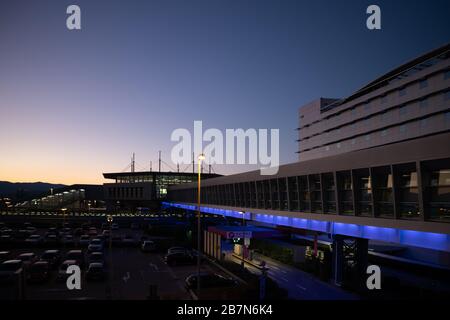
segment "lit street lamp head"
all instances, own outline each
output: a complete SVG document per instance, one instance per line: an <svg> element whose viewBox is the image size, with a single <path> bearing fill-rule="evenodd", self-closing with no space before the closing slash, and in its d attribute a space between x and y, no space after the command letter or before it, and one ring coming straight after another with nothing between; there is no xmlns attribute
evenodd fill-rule
<svg viewBox="0 0 450 320"><path fill-rule="evenodd" d="M205 155L202 153L198 156L198 160L201 161L205 160Z"/></svg>

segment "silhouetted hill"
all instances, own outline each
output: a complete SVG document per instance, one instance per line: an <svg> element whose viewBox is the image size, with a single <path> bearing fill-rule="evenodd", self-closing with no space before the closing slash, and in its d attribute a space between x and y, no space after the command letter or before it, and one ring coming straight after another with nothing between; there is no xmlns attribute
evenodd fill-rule
<svg viewBox="0 0 450 320"><path fill-rule="evenodd" d="M51 188L55 189L65 187L65 185L61 184L54 184L41 182L29 183L15 183L4 181L0 181L0 197L8 197L16 201L21 201L30 200L34 198L38 197L44 193L48 193Z"/></svg>

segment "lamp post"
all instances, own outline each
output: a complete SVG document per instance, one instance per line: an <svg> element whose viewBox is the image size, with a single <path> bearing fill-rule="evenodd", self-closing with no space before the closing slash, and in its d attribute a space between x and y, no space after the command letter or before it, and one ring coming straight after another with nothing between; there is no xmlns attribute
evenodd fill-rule
<svg viewBox="0 0 450 320"><path fill-rule="evenodd" d="M245 238L245 232L244 228L242 228L243 240L242 251L242 255L241 265L244 269L245 267L244 256ZM245 212L241 211L239 212L242 216L242 227L246 226L245 225Z"/></svg>
<svg viewBox="0 0 450 320"><path fill-rule="evenodd" d="M63 208L61 209L63 213L63 227L65 227L65 220L66 214L65 216L67 208Z"/></svg>
<svg viewBox="0 0 450 320"><path fill-rule="evenodd" d="M200 235L201 229L201 222L200 218L201 218L200 206L201 198L200 199L201 191L201 163L205 158L204 154L202 152L198 157L198 183L197 204L197 295L200 299L200 276L201 254L200 246L201 238L201 233Z"/></svg>
<svg viewBox="0 0 450 320"><path fill-rule="evenodd" d="M112 291L113 273L113 267L112 248L112 225L113 219L112 215L108 215L107 217L107 221L109 224L109 231L110 229L109 236L109 246L110 264L110 281L109 286L111 300L112 298Z"/></svg>

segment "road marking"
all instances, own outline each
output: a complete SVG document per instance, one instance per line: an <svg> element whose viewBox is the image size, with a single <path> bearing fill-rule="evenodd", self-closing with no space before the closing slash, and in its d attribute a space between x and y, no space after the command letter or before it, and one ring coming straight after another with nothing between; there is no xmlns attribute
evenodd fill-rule
<svg viewBox="0 0 450 320"><path fill-rule="evenodd" d="M306 288L298 284L296 286L302 290L306 291Z"/></svg>
<svg viewBox="0 0 450 320"><path fill-rule="evenodd" d="M130 274L128 271L125 276L122 278L125 283L127 283L127 282L130 278Z"/></svg>
<svg viewBox="0 0 450 320"><path fill-rule="evenodd" d="M158 266L152 263L149 263L149 267L154 269L154 271L158 272L159 270Z"/></svg>

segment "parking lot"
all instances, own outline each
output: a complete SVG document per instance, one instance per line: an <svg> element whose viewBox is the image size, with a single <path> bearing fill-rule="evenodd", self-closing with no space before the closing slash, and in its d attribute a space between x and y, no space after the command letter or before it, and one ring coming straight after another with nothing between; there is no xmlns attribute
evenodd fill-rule
<svg viewBox="0 0 450 320"><path fill-rule="evenodd" d="M37 300L72 299L110 299L139 300L151 298L162 299L192 299L192 295L185 287L185 277L197 273L196 264L182 265L171 267L164 262L164 252L142 252L139 245L145 237L142 229L121 228L113 230L112 237L117 240L112 246L112 254L110 254L108 236L103 241L103 247L105 271L106 277L101 280L88 280L86 276L88 262L82 269L81 290L69 290L66 285L66 281L57 279L58 269L51 270L49 279L42 283L33 284L26 281L22 287L20 296L25 299ZM15 259L22 253L33 252L36 256L37 261L45 250L56 249L61 253L61 262L65 260L67 252L74 249L81 249L85 257L85 261L89 262L89 254L86 246L81 246L79 242L81 235L73 235L73 242L66 244L61 241L54 247L44 241L40 245L27 243L25 238L13 244L1 243L0 251L8 251L7 260ZM0 300L16 299L19 285L14 284L0 284ZM222 271L204 261L201 268L202 272L216 273L224 275ZM28 237L33 234L41 236L45 239L49 233L49 228L37 228ZM90 230L86 228L82 234L88 234ZM91 240L98 236L90 235ZM75 227L69 233L74 233ZM7 230L4 225L2 230ZM98 230L100 235L102 230ZM126 238L129 242L124 242ZM18 230L13 233L17 234Z"/></svg>

